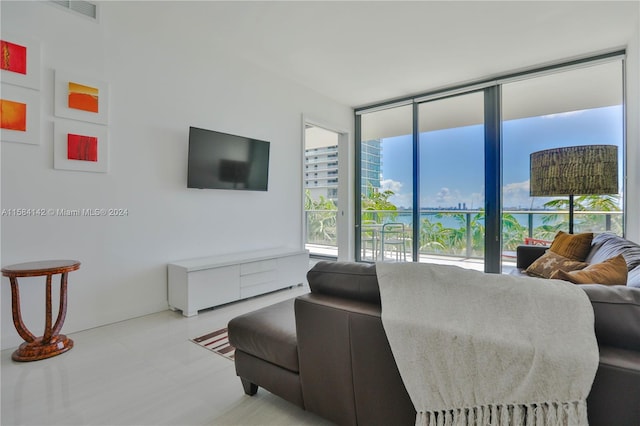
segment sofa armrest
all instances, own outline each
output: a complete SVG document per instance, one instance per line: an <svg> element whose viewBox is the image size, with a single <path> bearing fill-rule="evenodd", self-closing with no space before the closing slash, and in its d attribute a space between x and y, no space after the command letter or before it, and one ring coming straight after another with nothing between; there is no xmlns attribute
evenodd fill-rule
<svg viewBox="0 0 640 426"><path fill-rule="evenodd" d="M593 306L596 338L599 346L608 346L636 351L640 351L640 288L636 288L624 286L609 286L598 284L579 285L587 294Z"/></svg>
<svg viewBox="0 0 640 426"><path fill-rule="evenodd" d="M530 245L521 245L517 247L516 256L516 264L517 268L521 269L525 269L529 267L533 262L544 254L549 248L548 246Z"/></svg>

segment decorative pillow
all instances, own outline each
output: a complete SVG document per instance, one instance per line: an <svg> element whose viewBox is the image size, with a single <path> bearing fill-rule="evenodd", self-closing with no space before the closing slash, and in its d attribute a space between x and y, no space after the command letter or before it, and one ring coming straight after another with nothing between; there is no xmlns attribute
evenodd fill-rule
<svg viewBox="0 0 640 426"><path fill-rule="evenodd" d="M566 258L579 261L581 262L585 260L590 251L593 238L593 233L568 234L560 230L556 235L551 245L550 250L555 253Z"/></svg>
<svg viewBox="0 0 640 426"><path fill-rule="evenodd" d="M574 260L573 260L557 254L548 249L542 256L537 259L526 269L526 273L532 276L544 278L550 278L553 273L559 270L568 271L573 271L585 268L590 264Z"/></svg>
<svg viewBox="0 0 640 426"><path fill-rule="evenodd" d="M625 258L621 255L608 259L601 263L592 264L583 269L569 272L561 270L554 272L551 276L552 279L559 279L571 282L577 284L588 284L592 283L596 284L613 285L626 285L628 273Z"/></svg>

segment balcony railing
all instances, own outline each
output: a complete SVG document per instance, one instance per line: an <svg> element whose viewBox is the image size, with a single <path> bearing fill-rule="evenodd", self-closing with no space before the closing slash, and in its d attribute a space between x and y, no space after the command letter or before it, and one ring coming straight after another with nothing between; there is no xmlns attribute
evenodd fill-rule
<svg viewBox="0 0 640 426"><path fill-rule="evenodd" d="M484 212L476 210L433 210L422 210L420 216L419 255L432 255L471 259L482 259L484 255ZM547 240L552 240L558 230L568 230L568 210L504 210L503 214L502 249L507 258L526 237ZM326 255L327 249L335 249L337 254L336 223L336 210L310 210L305 212L306 219L307 239L311 252L316 247ZM622 235L622 211L575 211L575 232L600 232L609 231ZM408 256L412 251L413 241L413 212L409 210L387 211L363 211L363 229L368 226L381 227L383 223L396 222L405 223L407 231L405 237ZM367 256L367 247L363 247L363 259ZM372 260L374 255L372 246L370 255Z"/></svg>

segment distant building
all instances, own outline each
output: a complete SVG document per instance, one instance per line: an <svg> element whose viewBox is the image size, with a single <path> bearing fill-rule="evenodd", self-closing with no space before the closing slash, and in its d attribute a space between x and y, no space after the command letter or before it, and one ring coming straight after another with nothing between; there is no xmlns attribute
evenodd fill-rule
<svg viewBox="0 0 640 426"><path fill-rule="evenodd" d="M334 201L337 206L338 196L338 145L329 145L305 149L304 188L309 190L312 198L317 201L322 195L325 199ZM373 188L380 189L381 185L380 180L382 163L381 156L381 140L372 140L362 143L362 160L361 165L362 187L362 193L366 195L366 189L370 183Z"/></svg>
<svg viewBox="0 0 640 426"><path fill-rule="evenodd" d="M382 164L381 141L377 139L368 141L362 142L361 155L361 193L366 195L369 184L374 188L380 189L381 187L380 177L381 177Z"/></svg>
<svg viewBox="0 0 640 426"><path fill-rule="evenodd" d="M337 205L338 193L338 145L305 149L305 164L304 187L309 190L312 198L316 200L322 196L326 199L333 200Z"/></svg>

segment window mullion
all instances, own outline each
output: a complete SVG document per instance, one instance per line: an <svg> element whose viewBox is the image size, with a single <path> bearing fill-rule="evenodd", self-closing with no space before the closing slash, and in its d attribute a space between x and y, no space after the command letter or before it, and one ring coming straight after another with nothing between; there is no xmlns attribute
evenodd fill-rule
<svg viewBox="0 0 640 426"><path fill-rule="evenodd" d="M485 89L485 167L485 272L492 273L501 273L502 226L501 221L502 197L502 176L501 153L502 142L501 127L500 86L495 86Z"/></svg>
<svg viewBox="0 0 640 426"><path fill-rule="evenodd" d="M412 258L414 262L419 262L419 257L420 241L419 237L420 233L420 184L419 186L420 179L419 172L420 168L419 157L419 133L418 110L419 106L417 103L413 103L413 125L412 129L413 149L413 204L412 206L413 218L412 253Z"/></svg>

